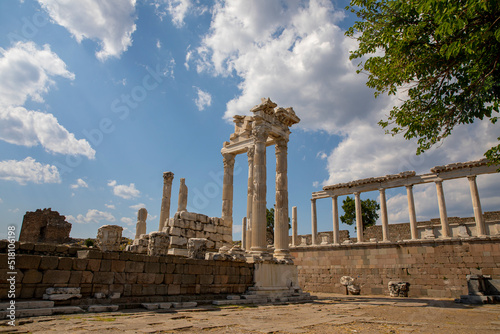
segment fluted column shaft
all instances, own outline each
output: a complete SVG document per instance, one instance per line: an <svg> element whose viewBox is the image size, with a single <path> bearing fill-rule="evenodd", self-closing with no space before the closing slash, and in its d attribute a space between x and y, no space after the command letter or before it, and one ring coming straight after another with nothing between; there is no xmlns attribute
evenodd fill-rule
<svg viewBox="0 0 500 334"><path fill-rule="evenodd" d="M248 249L247 248L246 236L247 232L247 219L245 216L242 220L242 236L241 240L242 240L241 248L244 250Z"/></svg>
<svg viewBox="0 0 500 334"><path fill-rule="evenodd" d="M258 253L267 252L266 231L267 222L266 215L266 193L267 189L266 182L266 142L268 135L268 129L262 126L256 126L253 130L253 135L255 142L254 165L253 189L252 218L252 251Z"/></svg>
<svg viewBox="0 0 500 334"><path fill-rule="evenodd" d="M164 172L163 175L164 182L163 187L163 191L159 223L159 227L158 232L162 232L163 228L167 225L167 220L169 219L170 211L171 198L172 182L174 177L174 173L170 172Z"/></svg>
<svg viewBox="0 0 500 334"><path fill-rule="evenodd" d="M252 246L252 217L253 195L253 190L254 184L253 186L254 163L254 154L255 150L253 146L247 150L248 164L248 175L247 198L247 227L246 240L247 250L250 250Z"/></svg>
<svg viewBox="0 0 500 334"><path fill-rule="evenodd" d="M289 257L289 232L288 193L287 166L287 140L276 140L275 152L276 150L276 203L275 214L276 218L275 223L274 238L275 256L279 258Z"/></svg>

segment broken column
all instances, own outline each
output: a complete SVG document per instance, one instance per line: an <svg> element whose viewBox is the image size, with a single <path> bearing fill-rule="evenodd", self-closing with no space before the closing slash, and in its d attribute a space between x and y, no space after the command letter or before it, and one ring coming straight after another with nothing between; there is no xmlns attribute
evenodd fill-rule
<svg viewBox="0 0 500 334"><path fill-rule="evenodd" d="M167 224L167 220L169 219L170 211L171 196L172 182L174 177L174 173L170 172L164 172L163 175L164 182L163 187L163 192L161 208L159 226L160 233Z"/></svg>
<svg viewBox="0 0 500 334"><path fill-rule="evenodd" d="M99 249L104 252L111 251L120 251L120 246L122 235L123 227L116 225L105 225L98 228L98 233L96 239L96 244Z"/></svg>
<svg viewBox="0 0 500 334"><path fill-rule="evenodd" d="M178 207L177 212L180 212L187 211L187 203L188 193L188 189L185 183L185 178L181 178L180 181L179 193L178 202Z"/></svg>
<svg viewBox="0 0 500 334"><path fill-rule="evenodd" d="M139 239L142 234L146 234L146 221L148 213L146 209L142 208L138 210L137 222L136 227L136 234L134 239Z"/></svg>
<svg viewBox="0 0 500 334"><path fill-rule="evenodd" d="M391 297L408 297L410 283L406 282L398 281L389 281L388 284L389 292Z"/></svg>

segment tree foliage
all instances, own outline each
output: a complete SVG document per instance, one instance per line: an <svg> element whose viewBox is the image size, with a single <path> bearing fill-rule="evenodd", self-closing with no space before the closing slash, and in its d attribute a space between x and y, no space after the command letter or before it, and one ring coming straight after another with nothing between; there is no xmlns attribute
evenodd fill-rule
<svg viewBox="0 0 500 334"><path fill-rule="evenodd" d="M418 143L417 155L449 135L456 125L473 123L477 119L489 119L493 124L498 120L500 89L500 0L352 0L347 9L352 11L362 20L355 23L345 34L357 39L359 43L358 49L350 53L350 59L361 59L358 72L368 72L367 86L376 89L376 96L382 93L395 94L402 89L407 91L408 96L400 106L395 106L386 119L378 123L393 135L403 132L406 139L416 138ZM491 148L485 155L491 160L500 163L500 145Z"/></svg>
<svg viewBox="0 0 500 334"><path fill-rule="evenodd" d="M270 209L266 208L266 219L267 223L266 228L266 236L268 243L269 244L273 244L274 240L274 223L275 209L273 208ZM290 219L289 217L288 219L288 226L289 230L291 228Z"/></svg>
<svg viewBox="0 0 500 334"><path fill-rule="evenodd" d="M363 225L363 229L368 227L374 225L379 216L377 212L380 208L380 206L375 200L368 199L364 200L361 200L362 218ZM346 224L351 225L356 221L355 204L355 200L348 196L344 201L343 199L342 208L345 214L340 217L341 222Z"/></svg>

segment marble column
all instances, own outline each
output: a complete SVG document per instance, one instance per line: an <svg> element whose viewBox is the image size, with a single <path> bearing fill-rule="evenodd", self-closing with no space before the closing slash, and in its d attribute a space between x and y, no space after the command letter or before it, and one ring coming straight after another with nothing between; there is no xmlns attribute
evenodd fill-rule
<svg viewBox="0 0 500 334"><path fill-rule="evenodd" d="M444 193L442 182L442 180L435 181L436 185L436 186L440 216L441 228L441 237L444 238L448 238L450 237L450 233L448 220Z"/></svg>
<svg viewBox="0 0 500 334"><path fill-rule="evenodd" d="M185 178L181 178L180 181L179 193L178 200L178 207L177 212L183 212L187 211L188 190L188 189L185 183Z"/></svg>
<svg viewBox="0 0 500 334"><path fill-rule="evenodd" d="M248 175L247 198L247 227L246 240L247 250L250 250L252 246L252 214L253 192L253 184L254 162L254 154L255 150L253 146L248 149L247 153L248 161Z"/></svg>
<svg viewBox="0 0 500 334"><path fill-rule="evenodd" d="M288 201L288 191L287 168L287 140L281 139L276 141L275 147L276 157L276 200L275 217L276 215L274 230L274 248L275 246L274 255L279 259L289 258L289 224Z"/></svg>
<svg viewBox="0 0 500 334"><path fill-rule="evenodd" d="M292 246L298 246L298 234L297 215L297 207L293 205L292 210Z"/></svg>
<svg viewBox="0 0 500 334"><path fill-rule="evenodd" d="M312 245L316 245L318 244L317 235L317 216L316 203L316 199L311 199L311 215L312 235Z"/></svg>
<svg viewBox="0 0 500 334"><path fill-rule="evenodd" d="M339 245L340 243L339 223L338 208L338 196L332 196L332 206L333 226L333 238L332 243L335 245Z"/></svg>
<svg viewBox="0 0 500 334"><path fill-rule="evenodd" d="M413 193L413 185L407 185L406 187L407 193L408 209L409 213L410 225L411 239L414 240L418 239L417 228L417 222L415 209Z"/></svg>
<svg viewBox="0 0 500 334"><path fill-rule="evenodd" d="M476 232L477 236L486 236L486 231L484 222L484 218L482 212L479 194L476 181L476 174L471 176L467 176L469 183L471 195L472 202L474 213L476 225Z"/></svg>
<svg viewBox="0 0 500 334"><path fill-rule="evenodd" d="M163 175L164 182L163 187L163 193L161 206L159 226L159 230L158 231L162 232L163 228L167 226L168 221L170 213L171 194L172 186L172 182L174 177L174 173L170 172L164 172Z"/></svg>
<svg viewBox="0 0 500 334"><path fill-rule="evenodd" d="M254 164L253 191L254 189L252 208L252 244L251 251L257 255L261 255L267 252L266 227L267 226L266 211L266 195L267 191L266 178L266 143L268 135L268 129L264 126L260 125L256 125L252 131L255 143Z"/></svg>
<svg viewBox="0 0 500 334"><path fill-rule="evenodd" d="M244 250L248 249L247 248L246 236L247 232L247 219L245 216L242 220L242 229L241 248Z"/></svg>
<svg viewBox="0 0 500 334"><path fill-rule="evenodd" d="M224 174L223 178L222 201L222 214L221 218L223 218L224 226L232 228L233 218L232 220L233 198L233 177L235 157L233 154L223 154Z"/></svg>
<svg viewBox="0 0 500 334"><path fill-rule="evenodd" d="M363 230L362 211L361 202L360 198L360 194L359 191L354 193L355 197L355 207L356 221L357 241L359 243L364 241L363 238Z"/></svg>
<svg viewBox="0 0 500 334"><path fill-rule="evenodd" d="M379 190L380 196L381 218L382 226L383 242L388 242L389 240L388 227L388 220L387 207L385 190L384 188L380 188Z"/></svg>

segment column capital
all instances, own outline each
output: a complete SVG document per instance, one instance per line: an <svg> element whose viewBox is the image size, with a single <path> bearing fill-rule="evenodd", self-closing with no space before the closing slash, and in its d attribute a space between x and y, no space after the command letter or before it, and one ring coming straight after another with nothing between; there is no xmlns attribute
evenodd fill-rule
<svg viewBox="0 0 500 334"><path fill-rule="evenodd" d="M255 148L256 147L252 146L248 148L247 152L247 156L249 161L252 160L253 160L255 152Z"/></svg>
<svg viewBox="0 0 500 334"><path fill-rule="evenodd" d="M476 180L477 175L468 175L467 178L469 181L473 181Z"/></svg>
<svg viewBox="0 0 500 334"><path fill-rule="evenodd" d="M311 203L315 203L317 199L315 198L311 198Z"/></svg>
<svg viewBox="0 0 500 334"><path fill-rule="evenodd" d="M264 124L260 124L262 125L256 125L252 130L252 135L254 138L255 142L266 142L269 135L269 130L270 130L268 126Z"/></svg>
<svg viewBox="0 0 500 334"><path fill-rule="evenodd" d="M409 184L411 185L405 185L406 189L409 190L407 189L412 189L413 188L413 184Z"/></svg>
<svg viewBox="0 0 500 334"><path fill-rule="evenodd" d="M359 196L361 192L357 191L352 193L356 196Z"/></svg>
<svg viewBox="0 0 500 334"><path fill-rule="evenodd" d="M174 173L172 172L165 172L163 173L164 183L172 182L172 181L174 177Z"/></svg>
<svg viewBox="0 0 500 334"><path fill-rule="evenodd" d="M235 156L234 154L224 153L222 154L223 158L224 168L229 167L231 168L234 167L235 160Z"/></svg>
<svg viewBox="0 0 500 334"><path fill-rule="evenodd" d="M288 151L287 150L287 148L288 140L287 140L283 138L278 138L280 139L275 140L275 146L276 152L277 154Z"/></svg>
<svg viewBox="0 0 500 334"><path fill-rule="evenodd" d="M380 192L383 192L387 189L382 187L381 187L378 189Z"/></svg>
<svg viewBox="0 0 500 334"><path fill-rule="evenodd" d="M442 184L443 183L443 179L436 179L434 182L437 184Z"/></svg>
<svg viewBox="0 0 500 334"><path fill-rule="evenodd" d="M331 198L333 199L337 199L338 197L338 195L332 195Z"/></svg>

